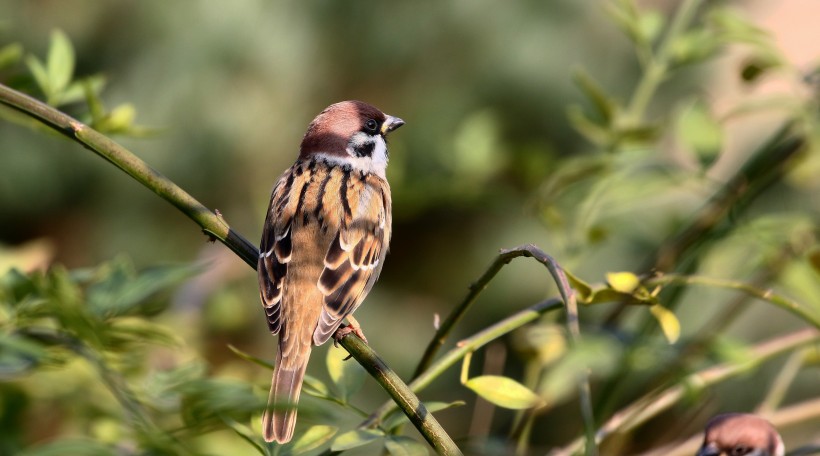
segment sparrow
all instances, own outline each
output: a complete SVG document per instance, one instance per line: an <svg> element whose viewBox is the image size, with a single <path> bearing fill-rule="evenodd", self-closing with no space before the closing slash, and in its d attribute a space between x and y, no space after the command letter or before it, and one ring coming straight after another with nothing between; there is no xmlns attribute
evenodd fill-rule
<svg viewBox="0 0 820 456"><path fill-rule="evenodd" d="M310 124L302 140L298 159L280 178L273 189L264 225L257 268L261 299L271 333L279 335L275 366L267 407L263 416L263 433L266 441L284 443L292 439L297 413L296 407L312 347L323 344L334 334L338 337L353 332L365 339L352 315L374 285L382 269L391 236L391 193L385 174L388 162L387 135L405 122L361 101L345 101L328 106ZM346 316L350 326L339 329Z"/></svg>
<svg viewBox="0 0 820 456"><path fill-rule="evenodd" d="M767 421L757 416L750 414L729 413L715 416L707 424L703 444L695 456L785 456L784 444L777 430Z"/></svg>

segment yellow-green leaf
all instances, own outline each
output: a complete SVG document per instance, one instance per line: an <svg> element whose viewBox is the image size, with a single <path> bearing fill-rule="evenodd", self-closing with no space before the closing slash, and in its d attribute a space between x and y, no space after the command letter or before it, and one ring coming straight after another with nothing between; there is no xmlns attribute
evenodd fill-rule
<svg viewBox="0 0 820 456"><path fill-rule="evenodd" d="M305 432L298 436L291 444L290 450L292 454L300 454L317 449L326 443L335 435L338 430L336 427L323 425L316 425L311 427Z"/></svg>
<svg viewBox="0 0 820 456"><path fill-rule="evenodd" d="M675 343L679 338L681 329L679 320L673 312L658 304L650 306L649 310L658 322L667 340L671 343Z"/></svg>
<svg viewBox="0 0 820 456"><path fill-rule="evenodd" d="M429 453L426 446L419 442L407 436L390 436L384 443L385 448L391 456L427 456Z"/></svg>
<svg viewBox="0 0 820 456"><path fill-rule="evenodd" d="M51 41L47 57L46 66L51 94L57 97L67 87L73 75L75 62L75 53L70 41L66 35L60 30L54 30L51 35Z"/></svg>
<svg viewBox="0 0 820 456"><path fill-rule="evenodd" d="M500 407L511 409L526 409L538 405L541 401L540 397L527 387L508 377L488 375L471 378L464 385L486 400Z"/></svg>
<svg viewBox="0 0 820 456"><path fill-rule="evenodd" d="M366 374L361 366L351 359L345 360L348 355L347 351L331 347L328 351L326 361L328 372L334 385L340 399L345 402L360 389L363 384Z"/></svg>
<svg viewBox="0 0 820 456"><path fill-rule="evenodd" d="M336 438L331 446L331 451L343 451L365 445L385 436L384 433L376 429L354 429L340 435Z"/></svg>
<svg viewBox="0 0 820 456"><path fill-rule="evenodd" d="M640 279L634 273L628 272L616 272L612 273L607 273L606 276L607 281L611 288L619 292L629 294L633 292L640 284Z"/></svg>

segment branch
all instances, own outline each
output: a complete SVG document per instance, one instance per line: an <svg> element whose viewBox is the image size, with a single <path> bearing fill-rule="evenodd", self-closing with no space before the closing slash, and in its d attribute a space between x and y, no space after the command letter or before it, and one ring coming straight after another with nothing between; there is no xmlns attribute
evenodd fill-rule
<svg viewBox="0 0 820 456"><path fill-rule="evenodd" d="M814 328L803 330L774 338L756 345L751 350L752 358L744 362L724 363L692 374L682 379L679 383L664 390L650 393L634 401L628 406L613 415L598 431L596 437L599 444L608 437L614 434L627 432L632 430L676 404L680 400L691 395L693 391L699 391L732 377L748 372L750 368L780 354L817 342L820 338L820 333ZM576 453L584 443L578 439L554 455L567 455Z"/></svg>
<svg viewBox="0 0 820 456"><path fill-rule="evenodd" d="M440 326L427 348L413 376L417 379L425 371L437 351L442 345L455 325L464 315L487 285L503 266L518 257L531 257L547 267L557 286L565 304L566 312L566 323L570 337L570 345L575 346L581 338L578 316L577 301L565 274L557 261L534 245L529 244L514 248L502 250L486 271L477 281L470 285L468 294L464 299ZM591 455L597 454L595 443L595 423L588 377L584 376L579 383L579 395L582 419L587 441L586 454Z"/></svg>
<svg viewBox="0 0 820 456"><path fill-rule="evenodd" d="M75 119L33 98L0 84L0 104L10 107L39 121L96 153L172 204L201 227L205 233L218 239L253 268L257 267L258 248L234 230L222 219L166 177L129 151L109 138ZM397 404L401 407L434 449L442 454L461 454L454 442L441 427L433 416L425 411L416 396L386 365L371 348L356 338L346 337L341 340L341 345L351 353L379 382Z"/></svg>

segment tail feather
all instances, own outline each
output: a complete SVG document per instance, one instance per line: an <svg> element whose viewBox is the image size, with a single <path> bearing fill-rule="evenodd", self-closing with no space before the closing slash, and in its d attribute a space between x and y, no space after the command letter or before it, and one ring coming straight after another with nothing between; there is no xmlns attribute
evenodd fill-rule
<svg viewBox="0 0 820 456"><path fill-rule="evenodd" d="M297 407L308 359L308 355L301 357L302 361L298 363L294 369L282 367L281 353L277 357L277 362L273 372L272 383L267 406L263 416L263 427L264 439L268 442L275 441L281 443L289 442L293 436L297 413Z"/></svg>

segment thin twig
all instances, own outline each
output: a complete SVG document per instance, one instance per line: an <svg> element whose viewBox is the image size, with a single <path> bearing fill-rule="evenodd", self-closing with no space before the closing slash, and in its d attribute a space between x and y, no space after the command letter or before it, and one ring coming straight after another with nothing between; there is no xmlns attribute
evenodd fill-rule
<svg viewBox="0 0 820 456"><path fill-rule="evenodd" d="M480 278L469 287L469 292L464 299L440 326L427 348L416 370L414 378L418 379L426 369L438 350L443 344L455 325L464 315L487 285L500 270L504 266L514 259L521 257L531 257L547 267L555 282L564 301L566 309L566 323L570 337L570 345L575 346L581 338L576 297L565 274L556 260L534 245L529 244L514 248L501 250L499 254ZM585 453L589 456L597 454L597 449L594 440L595 424L588 376L584 375L579 382L579 399L583 423L588 445Z"/></svg>
<svg viewBox="0 0 820 456"><path fill-rule="evenodd" d="M816 329L810 328L780 336L755 345L750 351L753 355L743 362L725 363L691 374L673 386L661 391L652 392L634 401L628 406L613 415L597 432L596 439L599 444L608 437L616 433L628 432L668 409L694 391L701 390L748 371L752 367L780 354L817 342L820 338L820 334ZM578 438L562 450L550 454L557 455L568 455L579 451L584 442Z"/></svg>

